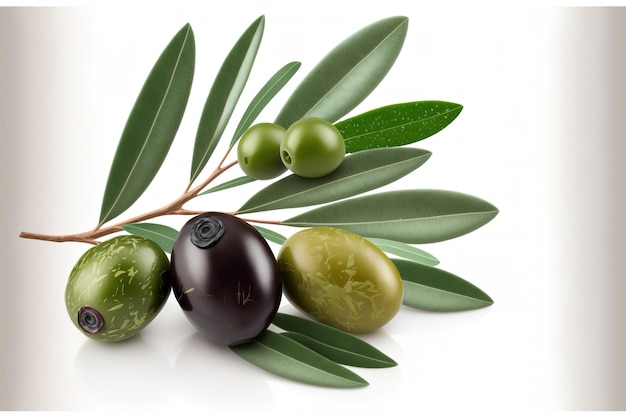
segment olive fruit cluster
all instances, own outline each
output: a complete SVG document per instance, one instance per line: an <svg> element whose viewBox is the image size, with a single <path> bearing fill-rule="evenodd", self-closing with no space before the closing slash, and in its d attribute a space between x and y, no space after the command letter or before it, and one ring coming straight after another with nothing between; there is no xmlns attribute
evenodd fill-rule
<svg viewBox="0 0 626 417"><path fill-rule="evenodd" d="M295 122L287 129L272 123L260 123L252 126L241 137L238 146L238 159L240 167L248 176L261 180L275 178L288 169L295 174L307 178L315 178L324 176L329 174L339 167L345 155L345 145L342 135L332 123L320 118L304 118Z"/></svg>
<svg viewBox="0 0 626 417"><path fill-rule="evenodd" d="M399 271L385 253L369 241L354 233L341 229L326 227L314 227L294 233L283 245L277 258L286 297L293 305L314 319L342 330L354 333L361 333L373 331L388 323L397 313L401 307L403 296L403 285Z"/></svg>
<svg viewBox="0 0 626 417"><path fill-rule="evenodd" d="M67 310L73 322L86 336L100 341L115 342L132 337L152 321L163 307L172 289L180 306L191 323L210 340L216 344L232 346L252 340L270 325L278 309L282 295L282 286L275 257L266 241L257 230L244 221L228 214L208 212L190 219L183 227L174 243L170 261L160 247L149 239L130 235L119 236L99 244L84 253L73 268L67 283L65 297Z"/></svg>
<svg viewBox="0 0 626 417"><path fill-rule="evenodd" d="M262 235L245 221L226 213L208 212L190 219L179 232L171 252L171 262L157 244L146 238L130 235L118 236L89 249L77 262L69 277L65 294L67 311L76 327L89 337L101 341L119 341L134 336L154 319L164 305L171 291L190 322L212 342L221 345L233 346L251 341L268 328L277 313L283 292L292 304L314 319L352 333L370 332L383 326L395 316L402 304L403 288L401 277L393 262L376 246L361 236L345 230L328 227L315 227L299 231L286 240L276 258Z"/></svg>

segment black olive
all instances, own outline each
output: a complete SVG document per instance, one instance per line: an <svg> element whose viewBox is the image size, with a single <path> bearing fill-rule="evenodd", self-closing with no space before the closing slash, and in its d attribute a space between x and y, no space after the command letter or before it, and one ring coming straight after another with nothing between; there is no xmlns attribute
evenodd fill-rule
<svg viewBox="0 0 626 417"><path fill-rule="evenodd" d="M257 230L244 221L234 216L222 213L208 212L192 218L182 228L174 244L171 256L171 275L173 292L180 306L191 323L213 343L232 346L250 341L268 327L277 312L282 295L282 285L275 257L266 241Z"/></svg>

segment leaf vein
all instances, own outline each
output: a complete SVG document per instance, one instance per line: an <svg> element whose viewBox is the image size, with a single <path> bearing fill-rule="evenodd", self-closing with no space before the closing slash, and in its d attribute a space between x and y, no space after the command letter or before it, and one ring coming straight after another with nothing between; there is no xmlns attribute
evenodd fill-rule
<svg viewBox="0 0 626 417"><path fill-rule="evenodd" d="M498 213L496 209L491 211L481 211L466 213L456 213L443 215L422 217L418 218L398 219L391 219L370 221L330 222L289 221L289 220L282 223L289 224L293 224L324 225L328 224L339 225L357 225L378 224L383 223L388 224L392 224L409 222L413 222L417 220L431 220L450 217L461 217L484 214Z"/></svg>
<svg viewBox="0 0 626 417"><path fill-rule="evenodd" d="M492 304L487 300L452 291L419 283L413 281L403 280L403 282L416 286L429 289L438 292L446 294L479 302L486 304Z"/></svg>
<svg viewBox="0 0 626 417"><path fill-rule="evenodd" d="M147 135L144 140L137 158L135 160L128 175L125 180L115 200L103 218L106 219L117 205L120 199L128 185L133 174L137 167L139 162L142 158L145 150L150 139L157 121L160 117L161 111L166 100L169 95L170 89L177 72L180 61L187 42L191 28L189 25L176 60L172 73L168 82L167 87L158 108Z"/></svg>
<svg viewBox="0 0 626 417"><path fill-rule="evenodd" d="M399 129L403 127L412 125L418 123L422 123L430 121L430 120L438 117L442 117L457 110L460 106L450 109L438 114L434 115L421 119L413 120L409 122L399 124L373 131L360 134L352 135L345 139L345 142L348 143L354 140L360 139L360 138L374 134L379 134L390 130Z"/></svg>
<svg viewBox="0 0 626 417"><path fill-rule="evenodd" d="M355 72L360 65L367 60L368 57L372 55L376 51L384 44L386 40L390 38L404 25L407 20L405 18L401 23L397 25L395 29L386 36L368 53L352 67L349 71L345 73L337 83L322 96L321 96L319 100L312 105L307 114L310 114L321 105L321 104L332 92L336 90L339 85L341 81L347 79L351 73Z"/></svg>
<svg viewBox="0 0 626 417"><path fill-rule="evenodd" d="M296 362L300 364L305 366L306 368L315 370L320 371L324 374L339 378L346 381L355 382L355 381L346 377L339 375L318 367L316 367L308 363L301 361L296 358L278 350L267 345L260 343L257 339L252 342L255 343L262 347L262 348L286 358L293 362ZM309 350L311 349L301 346L305 349ZM297 344L298 342L293 341ZM314 353L316 352L310 351Z"/></svg>
<svg viewBox="0 0 626 417"><path fill-rule="evenodd" d="M264 207L270 206L279 202L292 199L307 194L316 192L316 190L320 190L354 178L358 178L358 177L371 174L388 168L410 163L415 160L431 156L427 154L425 155L421 155L412 158L394 162L383 166L379 166L365 171L360 171L348 176L342 177L330 182L326 182L317 186L307 188L299 192L287 195L283 197L275 199L266 203L262 204L246 209L246 211L257 210L261 209Z"/></svg>

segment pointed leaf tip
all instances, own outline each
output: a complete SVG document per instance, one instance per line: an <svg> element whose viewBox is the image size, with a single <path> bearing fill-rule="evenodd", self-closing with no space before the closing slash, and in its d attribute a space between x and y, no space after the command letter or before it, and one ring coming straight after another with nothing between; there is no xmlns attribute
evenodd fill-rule
<svg viewBox="0 0 626 417"><path fill-rule="evenodd" d="M114 218L126 210L141 196L153 179L160 168L169 150L183 117L189 97L194 73L195 59L195 44L193 32L190 24L186 24L172 39L163 51L152 68L134 104L122 133L110 170L103 198L99 222L102 224Z"/></svg>
<svg viewBox="0 0 626 417"><path fill-rule="evenodd" d="M292 62L285 65L276 72L266 83L252 100L241 119L239 124L236 129L231 140L230 146L233 147L239 139L252 124L257 117L266 106L287 83L300 68L300 62Z"/></svg>
<svg viewBox="0 0 626 417"><path fill-rule="evenodd" d="M382 368L397 366L395 361L371 345L351 334L321 323L295 316L277 312L272 324L288 332L282 334L297 341L333 361L345 365L369 368Z"/></svg>
<svg viewBox="0 0 626 417"><path fill-rule="evenodd" d="M347 153L351 153L374 148L396 146L401 146L417 142L432 136L445 128L455 120L464 106L455 103L440 101L416 101L385 106L369 111L339 122L335 125L344 138Z"/></svg>
<svg viewBox="0 0 626 417"><path fill-rule="evenodd" d="M498 211L492 204L477 197L457 192L444 190L399 190L367 195L337 202L319 207L286 220L280 223L288 226L303 227L325 226L342 228L364 236L417 244L437 242L458 237L476 230L489 222L497 215Z"/></svg>
<svg viewBox="0 0 626 417"><path fill-rule="evenodd" d="M491 297L473 284L447 271L405 260L392 259L402 277L404 289L403 304L413 308L429 311L443 312L464 311L487 307L493 304Z"/></svg>
<svg viewBox="0 0 626 417"><path fill-rule="evenodd" d="M367 386L368 382L353 372L317 353L292 339L269 330L265 330L259 337L248 343L229 348L236 354L251 363L276 375L308 384L328 387L343 388L355 388Z"/></svg>
<svg viewBox="0 0 626 417"><path fill-rule="evenodd" d="M297 87L285 104L276 119L276 123L286 128L301 117L318 117L333 122L346 114L364 100L378 85L387 74L395 62L402 48L408 30L408 18L404 16L394 16L377 21L359 30L332 49L309 73Z"/></svg>
<svg viewBox="0 0 626 417"><path fill-rule="evenodd" d="M225 59L215 79L205 103L198 127L193 151L190 181L194 181L206 165L214 151L223 133L246 84L258 51L263 34L265 17L261 16L254 21L239 38Z"/></svg>

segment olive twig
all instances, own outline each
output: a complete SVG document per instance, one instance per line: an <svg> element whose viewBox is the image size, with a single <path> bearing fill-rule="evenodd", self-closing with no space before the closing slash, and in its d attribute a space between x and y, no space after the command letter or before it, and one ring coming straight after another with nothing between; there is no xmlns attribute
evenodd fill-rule
<svg viewBox="0 0 626 417"><path fill-rule="evenodd" d="M194 188L185 192L179 199L182 202L180 206L192 199L198 196L198 194L223 173L238 163L236 160L229 163L224 166L222 166L225 159L227 155L225 155L221 162L212 174L204 181L200 184Z"/></svg>
<svg viewBox="0 0 626 417"><path fill-rule="evenodd" d="M52 235L36 233L28 232L20 232L19 237L27 239L41 240L55 242L79 242L88 243L96 246L99 242L95 238L91 238L82 233L77 234L65 235Z"/></svg>
<svg viewBox="0 0 626 417"><path fill-rule="evenodd" d="M239 217L242 220L249 223L258 223L265 224L278 225L282 225L282 222L277 220L271 220L255 219L251 219Z"/></svg>
<svg viewBox="0 0 626 417"><path fill-rule="evenodd" d="M106 227L100 224L90 231L80 233L63 235L54 235L26 232L21 232L19 237L29 239L41 240L55 242L81 242L96 245L100 243L97 239L110 234L123 231L123 226L129 224L136 223L150 219L167 215L196 215L202 212L184 209L183 205L199 195L199 193L218 177L233 166L237 164L237 160L224 165L224 162L229 152L226 152L218 166L202 183L192 189L190 183L180 197L168 204L158 209L144 213Z"/></svg>
<svg viewBox="0 0 626 417"><path fill-rule="evenodd" d="M223 157L217 166L218 166L218 169L222 167L226 159L230 153L233 148L233 146L229 146L226 151Z"/></svg>

